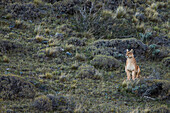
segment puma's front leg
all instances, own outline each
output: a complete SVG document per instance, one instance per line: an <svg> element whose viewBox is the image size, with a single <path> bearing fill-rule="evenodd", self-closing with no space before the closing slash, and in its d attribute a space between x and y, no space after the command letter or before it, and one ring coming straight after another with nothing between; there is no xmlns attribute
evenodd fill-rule
<svg viewBox="0 0 170 113"><path fill-rule="evenodd" d="M134 71L132 71L132 80L135 80L136 74L136 72Z"/></svg>
<svg viewBox="0 0 170 113"><path fill-rule="evenodd" d="M127 74L127 80L130 80L131 79L130 75L130 71L127 70L126 72Z"/></svg>
<svg viewBox="0 0 170 113"><path fill-rule="evenodd" d="M125 65L125 71L127 75L127 80L130 80L130 73L127 69Z"/></svg>

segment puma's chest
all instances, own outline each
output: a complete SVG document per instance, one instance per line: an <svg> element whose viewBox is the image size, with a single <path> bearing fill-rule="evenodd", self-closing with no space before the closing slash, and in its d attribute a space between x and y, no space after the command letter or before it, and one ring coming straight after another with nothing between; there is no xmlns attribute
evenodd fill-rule
<svg viewBox="0 0 170 113"><path fill-rule="evenodd" d="M126 68L128 69L126 70L133 71L135 70L135 65L131 63L128 63Z"/></svg>

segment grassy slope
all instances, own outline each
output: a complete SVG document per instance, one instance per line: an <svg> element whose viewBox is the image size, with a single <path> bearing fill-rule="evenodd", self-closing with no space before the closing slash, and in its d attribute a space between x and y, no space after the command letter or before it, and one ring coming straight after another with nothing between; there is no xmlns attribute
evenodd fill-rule
<svg viewBox="0 0 170 113"><path fill-rule="evenodd" d="M100 69L97 70L102 74L103 78L99 80L95 80L86 78L82 79L76 76L80 70L74 70L70 68L74 65L78 65L78 67L82 64L90 64L90 60L92 56L90 52L86 51L86 49L91 42L97 40L99 36L94 34L96 33L85 30L81 32L77 29L78 27L71 21L72 16L63 14L59 19L55 18L54 15L50 17L43 17L32 22L20 20L23 24L20 25L23 27L13 28L9 28L10 23L16 23L16 19L11 18L9 19L0 18L1 23L1 31L0 38L4 40L13 41L21 44L23 48L19 48L20 52L15 52L15 50L8 51L3 53L3 56L7 56L9 63L1 62L0 67L0 74L10 73L18 75L23 77L30 81L38 82L39 85L35 87L41 87L45 85L46 90L41 90L37 88L37 95L48 94L52 93L53 94L57 93L74 98L72 101L76 103L75 112L84 111L86 112L91 111L112 112L110 111L123 112L129 112L133 111L138 108L142 110L156 109L157 107L164 106L170 107L168 100L160 101L147 101L142 99L135 95L130 93L126 93L118 92L118 87L126 77L124 70L123 63L121 67L113 71L107 71ZM43 57L41 58L37 57L41 50L45 50L50 44L44 44L35 41L35 37L37 34L38 31L42 35L50 42L49 40L53 40L54 44L58 45L63 48L68 50L73 56L69 56L64 52L59 52L57 57ZM31 107L33 100L31 99L7 100L0 99L1 105L1 110L11 109L15 111L25 112L35 112ZM162 67L161 61L151 61L147 60L145 61L139 61L138 63L142 70L142 76L148 76L152 74L152 69L156 68L159 73L160 73L161 79L169 79L169 67ZM87 39L85 46L73 46L66 45L69 38L75 34L76 38L77 37L86 37ZM148 21L144 24L149 28L150 27L158 30L154 27L157 26L161 30L155 35L164 34L168 33L166 28L162 24L158 24L157 22ZM63 41L57 40L54 36L56 32L63 33L65 37ZM75 58L76 53L84 54L86 57L85 62ZM108 31L109 35L103 36L107 38L114 37L114 35ZM60 76L65 75L67 80L64 82L62 82ZM41 24L41 28L37 31L36 32L34 28ZM70 27L64 27L62 26L67 23ZM123 21L123 19L118 19L115 21ZM115 27L121 27L120 23ZM137 37L137 33L135 31L135 35L139 40L139 37ZM166 30L162 32L161 28ZM49 32L45 30L49 28ZM107 21L111 21L108 18ZM161 22L165 24L167 22ZM68 34L70 30L71 34ZM126 36L126 33L122 34ZM167 13L165 8L165 13ZM133 27L135 28L135 23ZM134 11L133 9L130 10ZM125 24L121 23L123 25Z"/></svg>

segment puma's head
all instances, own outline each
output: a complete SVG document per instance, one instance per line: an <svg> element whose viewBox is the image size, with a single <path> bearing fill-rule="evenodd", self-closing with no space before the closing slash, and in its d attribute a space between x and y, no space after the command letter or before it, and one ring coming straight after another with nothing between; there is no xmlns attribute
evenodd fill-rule
<svg viewBox="0 0 170 113"><path fill-rule="evenodd" d="M133 49L130 50L130 52L127 48L126 57L126 58L130 58L134 57L133 53Z"/></svg>

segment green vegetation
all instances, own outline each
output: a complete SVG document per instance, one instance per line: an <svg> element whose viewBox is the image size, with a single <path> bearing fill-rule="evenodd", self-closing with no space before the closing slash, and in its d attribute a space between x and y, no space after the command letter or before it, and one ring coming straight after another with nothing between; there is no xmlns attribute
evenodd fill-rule
<svg viewBox="0 0 170 113"><path fill-rule="evenodd" d="M92 59L91 64L95 66L97 68L101 68L107 70L112 70L119 67L120 65L119 61L113 57L110 56L98 55L96 56L95 56L93 60Z"/></svg>
<svg viewBox="0 0 170 113"><path fill-rule="evenodd" d="M170 62L170 53L169 10L169 0L1 0L0 3L0 113L24 112L29 113L50 112L63 113L87 113L92 112L111 113L166 113L170 112L170 104L169 100L170 94L170 70L169 66ZM141 70L141 78L134 81L127 81L124 66L126 61L125 54L127 49L133 49L135 58Z"/></svg>
<svg viewBox="0 0 170 113"><path fill-rule="evenodd" d="M52 103L49 99L48 97L44 96L40 96L36 98L35 99L35 100L33 104L35 108L41 111L51 111L52 109Z"/></svg>

